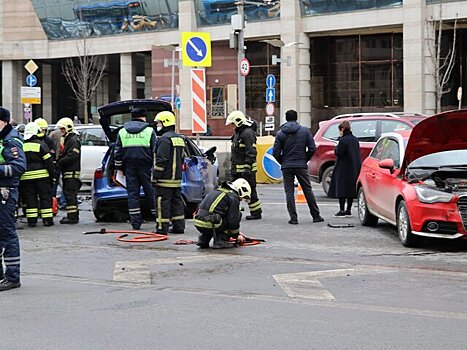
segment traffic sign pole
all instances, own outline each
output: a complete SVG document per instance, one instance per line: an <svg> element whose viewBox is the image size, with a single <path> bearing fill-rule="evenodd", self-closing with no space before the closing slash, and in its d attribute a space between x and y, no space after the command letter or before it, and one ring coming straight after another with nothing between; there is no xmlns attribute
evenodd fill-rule
<svg viewBox="0 0 467 350"><path fill-rule="evenodd" d="M241 20L242 24L242 28L239 32L238 37L238 63L240 64L245 57L244 48L244 9L244 5L243 1L239 1L237 6L238 14ZM245 88L246 90L245 76L243 76L239 69L238 74L238 80L239 106L239 110L246 114L246 93Z"/></svg>

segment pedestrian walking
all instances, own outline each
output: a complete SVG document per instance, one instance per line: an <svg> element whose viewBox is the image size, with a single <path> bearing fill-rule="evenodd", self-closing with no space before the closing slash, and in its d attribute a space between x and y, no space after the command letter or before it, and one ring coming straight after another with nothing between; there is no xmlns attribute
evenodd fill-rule
<svg viewBox="0 0 467 350"><path fill-rule="evenodd" d="M233 180L243 178L249 183L251 190L251 201L249 204L250 215L245 217L248 220L256 220L262 218L262 212L261 203L258 197L256 187L257 158L256 141L256 134L253 128L257 126L252 121L247 119L243 112L239 111L233 111L227 116L226 125L234 124L235 132L232 138L231 153L231 169L230 174Z"/></svg>
<svg viewBox="0 0 467 350"><path fill-rule="evenodd" d="M60 219L60 224L75 224L79 222L79 213L77 195L81 186L80 175L81 145L76 131L75 130L73 122L70 118L62 118L57 122L57 126L61 131L62 135L64 138L63 148L60 153L57 164L60 169L62 176L63 192L65 196L67 216Z"/></svg>
<svg viewBox="0 0 467 350"><path fill-rule="evenodd" d="M155 217L155 200L154 189L151 183L151 171L153 164L154 152L156 140L156 134L150 124L146 122L147 110L140 108L134 108L131 113L132 117L131 121L125 123L118 133L114 153L115 168L124 172L126 178L126 182L128 195L128 207L131 225L134 230L139 230L143 221L140 205L140 190L142 186L147 203L153 217Z"/></svg>
<svg viewBox="0 0 467 350"><path fill-rule="evenodd" d="M16 206L18 199L19 193L18 189L21 176L26 169L26 157L22 148L23 145L22 138L16 130L9 124L10 120L10 113L6 108L0 107L0 291L3 291L20 287L20 249L19 242L16 230L15 218Z"/></svg>
<svg viewBox="0 0 467 350"><path fill-rule="evenodd" d="M184 157L185 141L182 136L175 132L175 117L173 113L168 111L164 111L157 114L155 120L157 124L157 136L159 136L156 143L154 164L152 172L153 180L156 191L156 211L157 215L156 224L156 233L167 235L169 232L169 225L172 221L172 228L169 233L183 234L185 229L184 205L181 193L182 171L182 165L184 161Z"/></svg>
<svg viewBox="0 0 467 350"><path fill-rule="evenodd" d="M348 217L352 215L351 211L353 200L357 195L356 188L356 184L361 168L361 160L359 142L357 138L352 133L349 121L344 121L338 125L340 137L334 152L336 156L336 160L328 192L328 197L333 198L338 198L340 209L333 217Z"/></svg>
<svg viewBox="0 0 467 350"><path fill-rule="evenodd" d="M310 182L307 167L307 163L314 153L316 149L314 141L311 132L306 128L297 122L298 116L296 110L288 110L286 113L286 122L280 128L276 136L273 151L273 155L280 164L283 175L283 183L286 196L287 208L290 218L288 223L294 225L298 224L298 214L297 216L294 194L294 178L296 177L299 183L302 188L314 223L325 221L321 216Z"/></svg>
<svg viewBox="0 0 467 350"><path fill-rule="evenodd" d="M29 227L35 227L39 216L41 216L44 226L50 226L54 225L53 219L52 200L52 190L55 173L55 167L48 146L37 137L41 130L35 122L31 122L26 125L25 130L23 150L26 156L27 164L27 169L20 179L20 185L22 198L22 202L25 204L25 208L27 221Z"/></svg>
<svg viewBox="0 0 467 350"><path fill-rule="evenodd" d="M230 237L236 239L240 233L240 223L241 219L240 204L240 199L249 202L251 195L251 189L247 181L243 178L239 178L233 182L225 182L216 189L208 193L201 202L194 216L194 224L196 229L200 232L197 244L200 248L208 248L212 237L214 240L212 248L216 249L233 248L236 244L230 241Z"/></svg>

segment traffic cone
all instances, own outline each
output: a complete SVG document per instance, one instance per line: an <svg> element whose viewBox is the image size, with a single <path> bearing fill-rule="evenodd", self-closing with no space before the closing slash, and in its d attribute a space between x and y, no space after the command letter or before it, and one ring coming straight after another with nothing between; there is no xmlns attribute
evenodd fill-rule
<svg viewBox="0 0 467 350"><path fill-rule="evenodd" d="M306 199L303 192L302 188L300 184L298 184L297 191L297 195L295 201L295 203L306 203Z"/></svg>

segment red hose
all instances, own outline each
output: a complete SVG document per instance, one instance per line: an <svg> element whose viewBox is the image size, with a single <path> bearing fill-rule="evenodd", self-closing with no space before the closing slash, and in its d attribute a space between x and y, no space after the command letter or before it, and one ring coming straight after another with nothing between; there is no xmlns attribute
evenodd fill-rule
<svg viewBox="0 0 467 350"><path fill-rule="evenodd" d="M102 229L99 231L89 232L85 232L85 234L122 234L116 239L121 242L132 243L143 243L163 241L168 239L168 235L163 235L152 232L141 231L133 230L112 230ZM130 235L137 235L131 238L125 238Z"/></svg>

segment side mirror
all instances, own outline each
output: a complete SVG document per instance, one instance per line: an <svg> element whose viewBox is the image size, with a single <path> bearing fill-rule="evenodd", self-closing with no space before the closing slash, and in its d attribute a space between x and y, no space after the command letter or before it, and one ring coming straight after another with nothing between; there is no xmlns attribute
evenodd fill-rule
<svg viewBox="0 0 467 350"><path fill-rule="evenodd" d="M380 168L384 169L388 169L392 175L394 172L394 167L395 169L394 160L392 159L383 159L385 160L381 160L378 165L379 165Z"/></svg>
<svg viewBox="0 0 467 350"><path fill-rule="evenodd" d="M215 155L213 154L216 152L217 148L218 147L214 146L208 149L208 150L204 152L203 156L204 156L213 164L215 163L216 159Z"/></svg>

